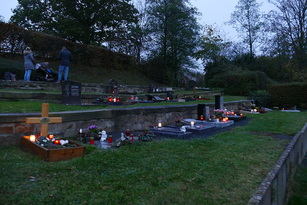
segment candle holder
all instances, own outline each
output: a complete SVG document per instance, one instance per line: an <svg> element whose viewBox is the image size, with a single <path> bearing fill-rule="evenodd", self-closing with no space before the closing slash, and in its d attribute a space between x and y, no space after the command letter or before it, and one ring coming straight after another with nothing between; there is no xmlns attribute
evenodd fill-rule
<svg viewBox="0 0 307 205"><path fill-rule="evenodd" d="M30 137L30 141L33 142L37 141L36 140L36 136L35 135L31 135Z"/></svg>
<svg viewBox="0 0 307 205"><path fill-rule="evenodd" d="M130 134L130 140L133 141L133 139L134 135L132 134Z"/></svg>
<svg viewBox="0 0 307 205"><path fill-rule="evenodd" d="M126 137L129 137L130 135L130 129L126 129Z"/></svg>
<svg viewBox="0 0 307 205"><path fill-rule="evenodd" d="M158 122L158 127L161 128L162 126L162 121L160 119Z"/></svg>
<svg viewBox="0 0 307 205"><path fill-rule="evenodd" d="M112 135L109 135L108 139L108 143L110 147L112 144Z"/></svg>
<svg viewBox="0 0 307 205"><path fill-rule="evenodd" d="M90 137L90 145L94 145L94 137Z"/></svg>
<svg viewBox="0 0 307 205"><path fill-rule="evenodd" d="M203 115L201 115L200 118L201 121L205 120L204 119Z"/></svg>

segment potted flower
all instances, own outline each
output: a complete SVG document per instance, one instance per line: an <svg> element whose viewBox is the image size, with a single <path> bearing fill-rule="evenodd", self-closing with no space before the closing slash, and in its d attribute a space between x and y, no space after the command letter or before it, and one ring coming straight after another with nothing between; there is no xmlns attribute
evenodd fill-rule
<svg viewBox="0 0 307 205"><path fill-rule="evenodd" d="M92 125L87 128L90 132L91 133L91 137L96 138L94 137L98 137L98 130L96 125Z"/></svg>
<svg viewBox="0 0 307 205"><path fill-rule="evenodd" d="M174 118L174 119L176 126L182 126L183 124L182 119L183 121L183 116L178 116Z"/></svg>
<svg viewBox="0 0 307 205"><path fill-rule="evenodd" d="M138 140L142 142L151 141L157 136L153 133L151 132L150 132L148 128L146 128L144 132L140 133L138 136Z"/></svg>
<svg viewBox="0 0 307 205"><path fill-rule="evenodd" d="M225 113L225 111L223 110L218 109L214 110L215 115L217 119L221 119Z"/></svg>

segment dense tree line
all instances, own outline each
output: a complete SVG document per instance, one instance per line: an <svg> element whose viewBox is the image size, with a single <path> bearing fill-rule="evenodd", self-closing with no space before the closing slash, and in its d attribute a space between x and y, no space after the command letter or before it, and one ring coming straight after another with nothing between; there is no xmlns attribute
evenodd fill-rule
<svg viewBox="0 0 307 205"><path fill-rule="evenodd" d="M140 0L135 5L129 0L18 0L18 5L14 10L10 22L27 29L38 31L67 39L75 42L105 47L117 51L134 56L144 72L158 82L178 85L186 73L191 71L191 68L196 68L195 59L201 59L206 73L206 84L214 86L225 86L225 76L229 78L232 72L240 72L244 70L262 72L272 79L280 82L303 81L307 75L307 56L306 37L307 27L306 20L307 0L267 0L276 6L277 9L266 14L260 12L261 4L254 0L238 0L238 4L230 17L229 24L234 26L240 35L242 41L232 42L222 36L220 31L212 25L206 25L202 26L197 22L197 18L200 14L197 9L192 6L188 0Z"/></svg>

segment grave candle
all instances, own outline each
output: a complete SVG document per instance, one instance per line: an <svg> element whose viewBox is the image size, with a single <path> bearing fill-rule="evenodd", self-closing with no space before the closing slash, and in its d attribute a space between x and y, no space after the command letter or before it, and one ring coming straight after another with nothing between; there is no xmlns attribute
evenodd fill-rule
<svg viewBox="0 0 307 205"><path fill-rule="evenodd" d="M130 140L133 141L133 134L130 135Z"/></svg>
<svg viewBox="0 0 307 205"><path fill-rule="evenodd" d="M203 121L204 118L202 114L200 117L201 122L202 121Z"/></svg>
<svg viewBox="0 0 307 205"><path fill-rule="evenodd" d="M226 122L226 118L223 118L223 122Z"/></svg>
<svg viewBox="0 0 307 205"><path fill-rule="evenodd" d="M130 136L130 129L126 129L126 135L127 137Z"/></svg>
<svg viewBox="0 0 307 205"><path fill-rule="evenodd" d="M30 137L30 141L33 142L35 142L36 138L35 135L31 135Z"/></svg>
<svg viewBox="0 0 307 205"><path fill-rule="evenodd" d="M94 145L94 137L91 137L90 140L90 145Z"/></svg>
<svg viewBox="0 0 307 205"><path fill-rule="evenodd" d="M56 139L54 142L55 145L59 145L60 144L60 140Z"/></svg>
<svg viewBox="0 0 307 205"><path fill-rule="evenodd" d="M48 135L49 140L52 140L54 136L55 135Z"/></svg>
<svg viewBox="0 0 307 205"><path fill-rule="evenodd" d="M108 101L111 102L112 102L112 97L109 97Z"/></svg>
<svg viewBox="0 0 307 205"><path fill-rule="evenodd" d="M229 119L227 118L229 117L226 117L226 121L227 123Z"/></svg>
<svg viewBox="0 0 307 205"><path fill-rule="evenodd" d="M194 121L191 121L191 127L194 127Z"/></svg>
<svg viewBox="0 0 307 205"><path fill-rule="evenodd" d="M229 115L229 112L226 112L227 116Z"/></svg>
<svg viewBox="0 0 307 205"><path fill-rule="evenodd" d="M110 145L112 142L112 135L109 135L108 142Z"/></svg>
<svg viewBox="0 0 307 205"><path fill-rule="evenodd" d="M243 114L240 114L240 117L243 117Z"/></svg>
<svg viewBox="0 0 307 205"><path fill-rule="evenodd" d="M169 101L169 97L167 97L167 101Z"/></svg>
<svg viewBox="0 0 307 205"><path fill-rule="evenodd" d="M162 123L160 119L158 122L158 127L161 128L162 127Z"/></svg>

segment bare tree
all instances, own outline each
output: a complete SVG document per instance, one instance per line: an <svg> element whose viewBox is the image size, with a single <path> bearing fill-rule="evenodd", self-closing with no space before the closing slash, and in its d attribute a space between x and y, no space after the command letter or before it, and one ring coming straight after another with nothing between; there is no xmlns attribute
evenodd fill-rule
<svg viewBox="0 0 307 205"><path fill-rule="evenodd" d="M306 43L307 21L306 15L307 9L307 0L267 0L273 4L277 7L279 11L271 11L272 21L272 31L278 35L282 34L284 40L288 42L291 49L293 53L293 57L296 61L297 66L301 71L305 68L307 64L306 57L307 52Z"/></svg>
<svg viewBox="0 0 307 205"><path fill-rule="evenodd" d="M237 6L236 4L236 9L231 15L231 19L228 23L228 24L233 26L243 39L243 42L248 45L249 49L250 59L254 58L253 57L254 51L254 44L259 40L262 33L261 30L263 26L262 17L261 13L260 12L260 6L263 4L259 4L254 0L239 0Z"/></svg>

